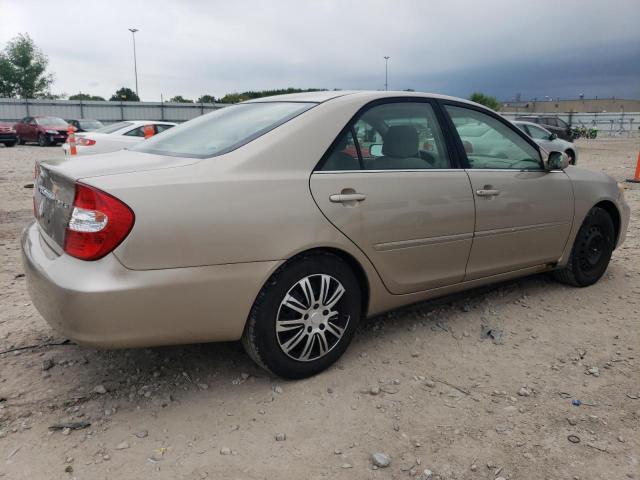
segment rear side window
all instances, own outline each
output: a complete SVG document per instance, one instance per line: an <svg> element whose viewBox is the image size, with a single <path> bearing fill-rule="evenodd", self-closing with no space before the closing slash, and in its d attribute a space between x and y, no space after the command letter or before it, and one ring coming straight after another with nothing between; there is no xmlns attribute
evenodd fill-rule
<svg viewBox="0 0 640 480"><path fill-rule="evenodd" d="M395 102L375 105L364 112L355 120L346 134L335 142L333 148L327 155L321 169L325 171L338 170L404 170L447 169L451 167L444 140L431 105L424 102Z"/></svg>
<svg viewBox="0 0 640 480"><path fill-rule="evenodd" d="M316 103L284 102L258 102L239 104L223 108L186 122L167 131L161 135L150 139L131 149L138 151L166 155L202 158L224 154L237 148L255 139L313 107Z"/></svg>
<svg viewBox="0 0 640 480"><path fill-rule="evenodd" d="M123 134L123 135L128 136L140 137L144 137L144 126L140 126L142 127L135 128Z"/></svg>

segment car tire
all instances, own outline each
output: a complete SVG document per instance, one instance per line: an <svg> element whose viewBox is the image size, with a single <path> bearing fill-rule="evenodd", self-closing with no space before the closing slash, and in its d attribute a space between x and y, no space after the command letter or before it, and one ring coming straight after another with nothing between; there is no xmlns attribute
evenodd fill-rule
<svg viewBox="0 0 640 480"><path fill-rule="evenodd" d="M554 276L558 281L577 287L584 287L594 284L602 277L608 266L615 244L615 228L610 214L602 208L594 207L588 213L577 235L572 248L567 265L563 268L554 272Z"/></svg>
<svg viewBox="0 0 640 480"><path fill-rule="evenodd" d="M354 336L362 311L362 293L357 278L348 264L339 257L330 253L322 252L302 255L288 262L272 275L258 295L249 315L242 339L243 346L250 357L259 365L276 375L292 379L299 379L314 375L326 369L342 355Z"/></svg>
<svg viewBox="0 0 640 480"><path fill-rule="evenodd" d="M16 143L15 141L10 141L12 142L4 142L4 145L7 147L13 147L17 144Z"/></svg>
<svg viewBox="0 0 640 480"><path fill-rule="evenodd" d="M18 136L17 139L17 143L20 145L24 145L25 143L25 142L22 138Z"/></svg>
<svg viewBox="0 0 640 480"><path fill-rule="evenodd" d="M41 147L46 147L50 145L50 143L45 134L39 134L38 137L38 145Z"/></svg>

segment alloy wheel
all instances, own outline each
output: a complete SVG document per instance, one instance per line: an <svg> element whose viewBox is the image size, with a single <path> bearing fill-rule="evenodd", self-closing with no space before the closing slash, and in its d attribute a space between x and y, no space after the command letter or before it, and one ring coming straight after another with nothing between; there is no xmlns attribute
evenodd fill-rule
<svg viewBox="0 0 640 480"><path fill-rule="evenodd" d="M276 318L276 335L279 346L286 355L294 360L306 362L316 360L326 355L339 343L347 328L350 319L349 315L345 315L342 310L345 291L344 286L335 278L326 274L313 274L305 277L294 284L285 295L279 306Z"/></svg>

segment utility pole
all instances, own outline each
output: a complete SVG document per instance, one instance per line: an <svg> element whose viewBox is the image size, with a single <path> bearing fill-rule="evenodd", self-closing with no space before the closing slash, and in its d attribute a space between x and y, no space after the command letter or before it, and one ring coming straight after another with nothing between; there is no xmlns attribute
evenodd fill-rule
<svg viewBox="0 0 640 480"><path fill-rule="evenodd" d="M140 98L138 88L137 62L136 53L135 33L139 30L135 28L130 28L129 30L132 34L133 42L134 62L135 82L136 94L138 97L139 100Z"/></svg>
<svg viewBox="0 0 640 480"><path fill-rule="evenodd" d="M388 60L392 57L388 56L384 56L383 58L385 59L385 91L389 90L388 89Z"/></svg>

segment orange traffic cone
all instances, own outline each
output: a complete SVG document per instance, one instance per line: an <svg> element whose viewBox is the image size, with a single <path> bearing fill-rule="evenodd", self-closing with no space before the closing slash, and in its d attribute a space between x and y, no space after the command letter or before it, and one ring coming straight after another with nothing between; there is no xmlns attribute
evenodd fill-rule
<svg viewBox="0 0 640 480"><path fill-rule="evenodd" d="M154 126L152 125L145 125L143 129L144 134L144 138L147 139L153 136L154 134Z"/></svg>
<svg viewBox="0 0 640 480"><path fill-rule="evenodd" d="M633 178L629 178L625 181L635 183L640 183L640 152L638 155L637 163L634 176Z"/></svg>
<svg viewBox="0 0 640 480"><path fill-rule="evenodd" d="M67 142L69 143L70 149L70 155L77 155L77 151L75 135L75 131L76 129L71 125L69 125L67 132L68 133Z"/></svg>

